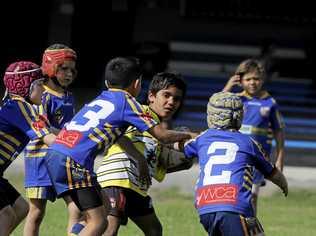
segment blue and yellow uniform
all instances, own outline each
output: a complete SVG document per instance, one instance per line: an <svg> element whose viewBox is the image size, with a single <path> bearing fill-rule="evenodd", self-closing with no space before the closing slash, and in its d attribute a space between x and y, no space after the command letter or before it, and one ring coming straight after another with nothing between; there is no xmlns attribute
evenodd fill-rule
<svg viewBox="0 0 316 236"><path fill-rule="evenodd" d="M30 140L32 141L42 139L45 135L50 134L48 130L45 123L39 117L36 111L32 105L26 102L24 98L18 96L14 96L6 100L0 110L0 171L1 179L4 180L2 176L7 167L11 164L14 159L20 154ZM1 194L1 198L5 198L8 193L2 192L0 187Z"/></svg>
<svg viewBox="0 0 316 236"><path fill-rule="evenodd" d="M138 193L143 196L147 196L147 193L149 186L142 185L139 181L139 172L137 166L137 161L127 154L123 148L118 144L114 144L109 149L97 171L98 181L102 188L114 186L130 189ZM132 142L138 151L140 151L146 159L148 163L149 171L150 176L161 182L164 178L167 170L159 163L159 158L161 151L161 145L159 141L146 131L142 133L134 127L129 127L126 133L126 135ZM155 122L160 122L159 117L147 106L143 106L146 113L154 118Z"/></svg>
<svg viewBox="0 0 316 236"><path fill-rule="evenodd" d="M201 219L201 223L205 222L204 227L209 231L212 224L215 225L223 219L222 213L227 214L230 212L237 217L232 217L231 228L226 228L223 230L233 230L234 235L245 235L243 229L240 227L243 217L253 217L254 214L251 203L252 175L252 167L255 166L265 176L272 176L274 168L260 146L253 141L250 137L242 133L213 129L209 129L196 138L187 142L184 147L184 151L187 158L192 158L197 156L200 168L200 174L196 184L195 197L195 204Z"/></svg>
<svg viewBox="0 0 316 236"><path fill-rule="evenodd" d="M274 131L279 129L283 129L285 125L282 117L279 111L279 108L276 102L270 94L266 91L262 91L258 97L252 97L244 91L239 94L243 102L244 106L244 114L242 124L242 126L239 131L250 136L251 137L260 144L268 155L269 156L271 155L272 141L274 137ZM259 173L256 172L254 182L255 184L259 184L263 181L263 176Z"/></svg>
<svg viewBox="0 0 316 236"><path fill-rule="evenodd" d="M103 92L91 102L83 107L74 117L62 130L57 137L55 142L49 148L49 153L46 162L53 183L58 195L72 189L78 189L97 185L96 180L96 176L93 170L94 160L98 154L109 148L126 130L131 125L143 132L158 124L151 115L147 114L143 107L126 91L118 89L111 89ZM53 158L57 154L61 158Z"/></svg>
<svg viewBox="0 0 316 236"><path fill-rule="evenodd" d="M44 164L44 159L46 155L48 147L42 140L33 140L26 146L25 153L25 181L26 195L28 198L45 199L55 200L55 196L54 192L50 187L52 184L48 175L46 166ZM42 99L42 105L38 106L34 105L38 111L40 115L44 116L48 119L50 126L51 126L57 129L61 129L67 121L68 123L74 115L74 98L71 92L66 91L62 93L55 91L48 87L44 86L45 91L43 92Z"/></svg>

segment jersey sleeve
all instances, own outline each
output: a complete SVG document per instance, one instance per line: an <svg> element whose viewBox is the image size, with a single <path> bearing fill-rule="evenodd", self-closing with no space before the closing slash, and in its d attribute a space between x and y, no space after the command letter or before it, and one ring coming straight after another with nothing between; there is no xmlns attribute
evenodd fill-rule
<svg viewBox="0 0 316 236"><path fill-rule="evenodd" d="M123 119L130 124L136 127L139 131L143 132L146 131L154 126L158 124L158 123L149 112L146 112L146 111L135 99L130 97L126 97L126 103L123 116Z"/></svg>
<svg viewBox="0 0 316 236"><path fill-rule="evenodd" d="M272 172L274 167L273 166L268 156L261 145L255 141L253 140L252 139L253 151L253 156L254 166L265 176L269 176Z"/></svg>
<svg viewBox="0 0 316 236"><path fill-rule="evenodd" d="M46 126L46 123L41 119L40 118L36 110L36 108L29 104L25 102L17 101L16 106L12 106L11 108L7 110L9 114L8 115L9 119L8 122L15 126L28 136L31 140L44 137L45 135L49 134L49 132Z"/></svg>
<svg viewBox="0 0 316 236"><path fill-rule="evenodd" d="M186 158L193 158L198 156L198 146L197 139L190 139L192 140L188 140L184 145L184 153Z"/></svg>
<svg viewBox="0 0 316 236"><path fill-rule="evenodd" d="M42 106L45 113L48 114L50 113L51 105L52 107L51 102L51 97L49 93L44 93L42 97Z"/></svg>
<svg viewBox="0 0 316 236"><path fill-rule="evenodd" d="M273 100L274 103L271 110L270 117L271 127L273 130L282 129L285 127L284 119L283 118L279 110L279 107L277 103Z"/></svg>

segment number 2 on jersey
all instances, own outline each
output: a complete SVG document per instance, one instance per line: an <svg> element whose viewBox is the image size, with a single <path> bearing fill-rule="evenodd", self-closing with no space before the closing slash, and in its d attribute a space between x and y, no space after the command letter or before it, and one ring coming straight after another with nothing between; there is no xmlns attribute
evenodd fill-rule
<svg viewBox="0 0 316 236"><path fill-rule="evenodd" d="M212 173L214 165L223 164L227 164L231 163L235 160L236 156L236 154L239 148L237 144L228 142L213 142L209 147L207 153L209 157L209 159L206 164L204 168L204 174L203 185L218 184L226 183L230 183L231 173L231 171L223 170L222 171L220 175L212 175ZM220 150L218 149L225 150L225 154L215 154L216 150Z"/></svg>

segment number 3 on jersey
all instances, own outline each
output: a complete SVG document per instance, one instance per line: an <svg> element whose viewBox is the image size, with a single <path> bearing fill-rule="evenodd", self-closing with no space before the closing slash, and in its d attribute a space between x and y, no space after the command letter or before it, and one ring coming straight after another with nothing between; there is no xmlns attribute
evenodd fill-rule
<svg viewBox="0 0 316 236"><path fill-rule="evenodd" d="M96 100L87 105L87 107L94 107L96 106L102 108L96 112L91 110L87 111L83 116L85 118L89 120L84 124L77 124L77 121L73 121L68 124L67 126L67 130L76 130L82 132L83 132L95 127L99 124L101 119L105 119L107 117L113 112L115 107L114 106L111 102L103 100Z"/></svg>
<svg viewBox="0 0 316 236"><path fill-rule="evenodd" d="M213 142L209 147L207 153L209 157L209 159L206 164L204 168L204 174L203 185L217 184L230 183L231 173L231 171L227 171L223 169L225 168L224 166L220 175L212 175L212 170L214 166L214 165L223 164L227 164L231 163L235 160L236 156L236 154L239 148L237 144L228 142ZM225 154L215 154L217 150L221 149L219 150L225 150Z"/></svg>

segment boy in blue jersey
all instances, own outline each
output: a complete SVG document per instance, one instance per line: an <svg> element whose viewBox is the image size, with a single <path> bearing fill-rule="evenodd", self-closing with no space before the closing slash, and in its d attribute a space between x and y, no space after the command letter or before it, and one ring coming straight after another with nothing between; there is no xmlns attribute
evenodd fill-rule
<svg viewBox="0 0 316 236"><path fill-rule="evenodd" d="M268 92L262 88L266 75L264 68L260 62L254 59L249 59L242 62L237 68L234 76L231 77L223 90L227 92L231 90L236 84L242 87L244 91L238 94L241 97L244 104L244 116L240 132L248 135L261 144L268 156L271 156L272 139L275 139L276 143L276 167L281 171L283 170L284 160L284 124L283 119L280 113L279 108L276 102ZM264 182L264 177L260 172L255 171L253 182L252 197L253 206L256 214L257 210L257 201L259 192L259 188Z"/></svg>
<svg viewBox="0 0 316 236"><path fill-rule="evenodd" d="M287 181L281 172L269 162L269 158L265 154L260 145L247 135L237 132L241 125L243 114L243 104L240 97L232 93L224 92L220 92L215 94L211 97L207 106L207 120L209 129L205 131L194 139L187 141L184 146L174 145L179 149L183 149L187 158L193 158L197 156L200 168L200 175L196 185L195 196L195 205L200 216L200 221L210 236L217 236L221 235L230 236L263 235L263 230L259 222L255 217L251 203L252 173L252 166L256 167L265 177L280 187L286 196L288 192Z"/></svg>
<svg viewBox="0 0 316 236"><path fill-rule="evenodd" d="M57 134L66 122L70 121L74 115L74 98L71 92L67 91L67 87L72 83L75 78L77 73L76 66L76 53L66 45L60 44L53 44L46 49L43 55L42 64L42 70L44 75L48 80L44 87L44 92L42 96L42 104L36 107L41 115L47 119L50 125L50 130ZM42 140L37 139L30 142L25 149L25 180L26 196L29 200L30 209L28 213L24 227L24 236L39 235L39 231L40 225L44 217L46 208L47 200L55 201L56 195L44 164L44 160L48 147ZM68 204L69 217L68 228L78 221L80 216L80 210L73 204Z"/></svg>
<svg viewBox="0 0 316 236"><path fill-rule="evenodd" d="M79 235L101 235L104 231L107 224L106 217L107 213L103 204L99 186L96 180L96 176L93 170L94 160L98 154L108 149L114 142L119 141L121 145L126 145L133 153L138 162L140 174L143 183L147 184L150 180L148 173L148 166L143 156L123 137L119 138L131 124L142 132L147 131L159 140L168 143L179 141L188 138L195 134L166 130L144 111L143 107L136 101L135 97L139 94L141 87L141 75L140 64L136 58L127 58L119 57L111 60L106 66L105 77L109 90L103 92L91 102L83 107L65 127L61 130L54 143L50 148L45 162L51 179L55 189L59 197L63 197L70 202L74 202L86 217L87 223Z"/></svg>
<svg viewBox="0 0 316 236"><path fill-rule="evenodd" d="M26 61L22 61L10 64L7 68L3 79L6 89L6 93L0 111L0 235L9 235L22 220L26 216L28 209L28 204L12 185L3 176L5 171L15 158L19 155L30 140L41 140L49 146L54 140L56 135L50 134L45 122L37 113L32 104L41 104L41 98L43 91L43 85L44 81L40 67L34 63Z"/></svg>

